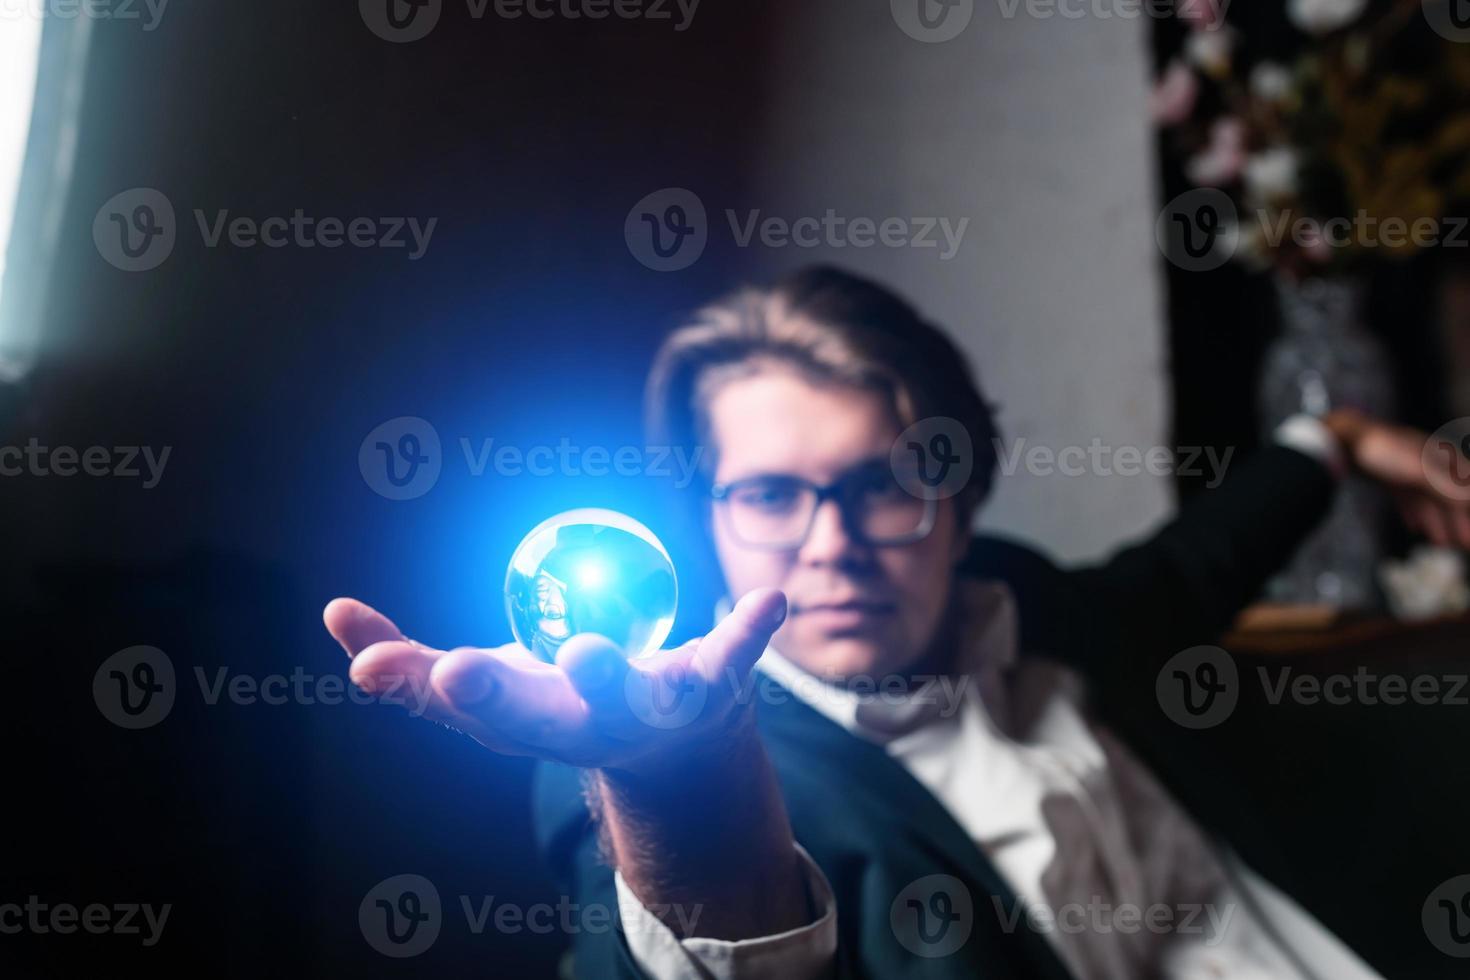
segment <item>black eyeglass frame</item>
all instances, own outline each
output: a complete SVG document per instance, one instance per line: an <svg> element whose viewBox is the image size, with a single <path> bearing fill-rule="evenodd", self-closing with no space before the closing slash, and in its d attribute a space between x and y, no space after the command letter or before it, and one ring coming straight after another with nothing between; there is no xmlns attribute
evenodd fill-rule
<svg viewBox="0 0 1470 980"><path fill-rule="evenodd" d="M796 550L806 544L822 504L829 499L836 501L846 531L857 540L874 547L896 547L915 543L928 537L937 522L938 501L931 497L914 497L924 505L924 512L918 527L913 531L898 537L875 540L865 534L850 511L849 499L843 496L843 491L858 472L852 472L827 485L820 485L800 477L784 474L763 474L709 487L709 495L718 504L728 504L731 493L745 487L757 485L776 479L815 493L816 499L802 533L790 543L783 542L775 544L751 542L742 537L728 513L724 510L726 525L732 536L740 545L749 549L775 552Z"/></svg>

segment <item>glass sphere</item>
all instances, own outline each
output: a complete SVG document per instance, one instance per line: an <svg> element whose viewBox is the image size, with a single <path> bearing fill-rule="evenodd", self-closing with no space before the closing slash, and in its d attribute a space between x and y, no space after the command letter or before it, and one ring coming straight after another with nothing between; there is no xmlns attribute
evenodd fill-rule
<svg viewBox="0 0 1470 980"><path fill-rule="evenodd" d="M507 612L516 639L543 660L553 663L560 645L577 633L596 633L615 641L631 659L660 649L672 628L677 602L677 583L673 564L661 541L643 524L615 511L588 508L570 511L543 521L520 542L510 561L505 586Z"/></svg>

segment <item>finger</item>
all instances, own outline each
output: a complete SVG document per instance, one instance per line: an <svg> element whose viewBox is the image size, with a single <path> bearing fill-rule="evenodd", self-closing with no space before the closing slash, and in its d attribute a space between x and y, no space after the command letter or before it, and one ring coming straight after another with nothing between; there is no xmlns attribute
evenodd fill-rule
<svg viewBox="0 0 1470 980"><path fill-rule="evenodd" d="M631 718L625 692L630 666L622 649L608 638L594 634L578 634L567 640L557 653L556 664L563 671L578 694L587 705L592 719L599 725L616 724Z"/></svg>
<svg viewBox="0 0 1470 980"><path fill-rule="evenodd" d="M771 637L784 621L787 611L787 599L778 589L765 588L754 590L741 597L731 612L699 641L691 662L711 686L727 675L743 680L768 646Z"/></svg>
<svg viewBox="0 0 1470 980"><path fill-rule="evenodd" d="M537 660L506 655L503 651L463 648L444 655L435 661L429 681L437 700L474 727L469 733L499 751L511 751L500 746L513 746L522 754L561 758L575 750L588 731L588 709L562 670Z"/></svg>
<svg viewBox="0 0 1470 980"><path fill-rule="evenodd" d="M324 609L323 620L328 631L343 647L349 656L354 656L376 643L390 641L401 641L406 639L398 629L388 618L360 601L349 598L338 598L331 601Z"/></svg>
<svg viewBox="0 0 1470 980"><path fill-rule="evenodd" d="M401 640L390 640L372 644L357 654L349 669L349 677L358 687L385 702L404 704L412 713L440 718L430 682L430 674L434 663L443 653Z"/></svg>

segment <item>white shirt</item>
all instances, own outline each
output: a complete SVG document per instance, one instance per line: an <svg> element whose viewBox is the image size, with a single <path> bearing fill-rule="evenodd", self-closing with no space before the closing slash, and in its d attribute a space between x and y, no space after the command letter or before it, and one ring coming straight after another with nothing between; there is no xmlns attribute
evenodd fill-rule
<svg viewBox="0 0 1470 980"><path fill-rule="evenodd" d="M1029 916L1078 980L1130 980L1147 974L1175 980L1366 980L1379 976L1297 904L1212 843L1125 747L1081 710L1081 685L1075 675L1049 662L1017 658L1018 628L1015 601L1003 582L966 582L959 585L968 632L962 643L961 670L903 698L862 695L821 682L769 648L756 667L848 732L882 746L940 801L1016 892ZM818 920L803 928L776 936L736 942L678 938L640 903L620 875L615 876L620 911L632 956L649 976L659 979L821 976L833 960L837 939L835 899L820 870L802 850L800 855ZM1001 914L984 895L974 897L974 916Z"/></svg>

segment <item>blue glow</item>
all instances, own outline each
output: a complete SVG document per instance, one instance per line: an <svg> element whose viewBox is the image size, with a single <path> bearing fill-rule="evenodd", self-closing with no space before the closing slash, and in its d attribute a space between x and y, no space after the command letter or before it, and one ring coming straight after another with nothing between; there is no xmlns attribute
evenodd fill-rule
<svg viewBox="0 0 1470 980"><path fill-rule="evenodd" d="M615 641L630 658L645 655L660 648L670 633L677 606L677 584L674 566L664 546L648 528L629 517L610 510L585 508L559 514L540 523L523 539L510 560L505 583L506 611L518 641L542 658L553 662L561 645L578 632L595 633Z"/></svg>
<svg viewBox="0 0 1470 980"><path fill-rule="evenodd" d="M579 565L576 573L578 584L585 589L601 589L608 581L608 569L601 560L589 559Z"/></svg>

